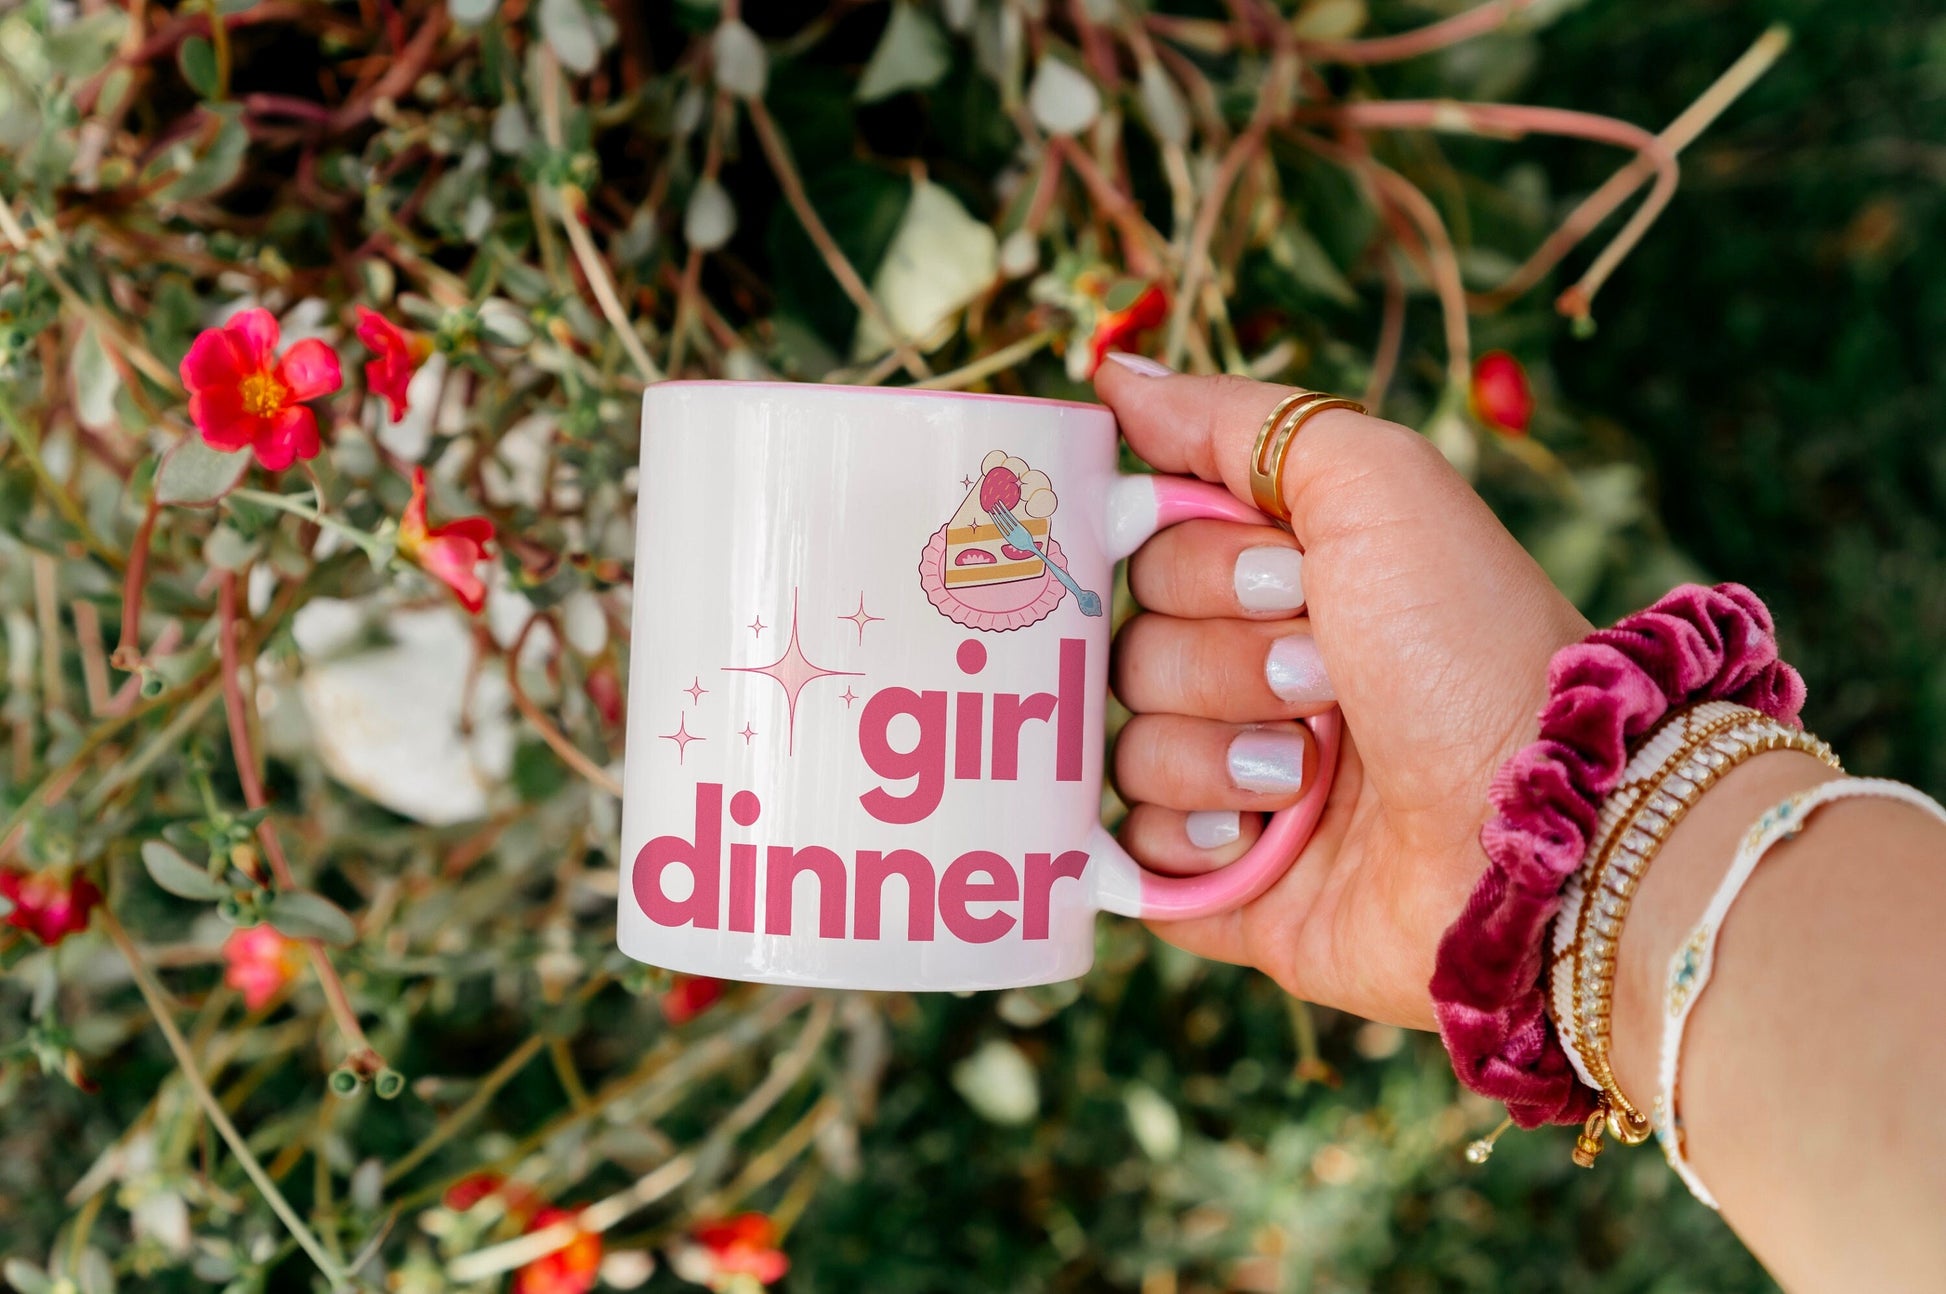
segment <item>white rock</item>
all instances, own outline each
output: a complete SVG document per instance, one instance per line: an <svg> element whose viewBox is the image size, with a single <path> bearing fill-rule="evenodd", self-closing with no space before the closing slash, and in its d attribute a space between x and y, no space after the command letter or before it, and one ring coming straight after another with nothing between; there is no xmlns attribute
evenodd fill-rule
<svg viewBox="0 0 1946 1294"><path fill-rule="evenodd" d="M1052 134L1075 135L1089 126L1099 117L1102 105L1099 89L1084 73L1055 57L1045 56L1040 62L1029 90L1029 108L1037 122Z"/></svg>

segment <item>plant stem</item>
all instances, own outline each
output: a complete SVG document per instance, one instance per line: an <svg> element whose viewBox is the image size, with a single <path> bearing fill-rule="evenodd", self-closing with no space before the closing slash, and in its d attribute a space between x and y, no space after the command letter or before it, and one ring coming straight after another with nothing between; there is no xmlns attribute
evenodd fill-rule
<svg viewBox="0 0 1946 1294"><path fill-rule="evenodd" d="M537 1033L528 1037L487 1074L465 1101L442 1119L429 1135L405 1155L388 1166L384 1180L388 1186L409 1174L461 1131L490 1103L493 1098L546 1044L544 1035Z"/></svg>
<svg viewBox="0 0 1946 1294"><path fill-rule="evenodd" d="M1439 50L1496 30L1521 11L1531 6L1536 0L1491 0L1443 20L1409 31L1382 37L1347 40L1299 41L1299 50L1312 60L1360 65L1399 61Z"/></svg>
<svg viewBox="0 0 1946 1294"><path fill-rule="evenodd" d="M348 1283L348 1274L333 1260L262 1167L202 1077L190 1049L171 1016L166 998L143 962L128 933L108 908L100 908L98 919L127 962L135 982L167 1042L200 1107L239 1160L246 1173L301 1248L307 1253L334 1289Z"/></svg>
<svg viewBox="0 0 1946 1294"><path fill-rule="evenodd" d="M250 735L250 716L241 684L237 642L238 608L238 578L235 572L224 572L219 585L219 650L221 679L233 757L248 808L258 810L269 804L257 767ZM306 938L303 942L336 1024L350 1051L345 1061L366 1078L376 1073L387 1063L366 1037L346 990L321 940ZM258 823L257 834L279 886L288 890L298 886L270 817Z"/></svg>
<svg viewBox="0 0 1946 1294"><path fill-rule="evenodd" d="M608 270L585 225L586 197L579 189L560 185L555 191L561 210L562 223L576 257L605 317L644 380L651 383L663 380L664 375L652 359L631 324ZM561 88L559 63L551 50L543 44L539 51L541 113L544 137L550 149L558 151L564 147L560 107Z"/></svg>
<svg viewBox="0 0 1946 1294"><path fill-rule="evenodd" d="M383 551L374 537L288 495L248 488L239 488L230 491L226 497L239 499L282 511L334 531L349 540L376 562L382 558Z"/></svg>
<svg viewBox="0 0 1946 1294"><path fill-rule="evenodd" d="M76 532L84 546L97 557L119 572L127 561L101 538L64 485L51 474L42 458L39 431L21 418L10 399L0 396L0 418L6 422L13 439L48 500ZM6 202L0 201L0 210L6 210Z"/></svg>
<svg viewBox="0 0 1946 1294"><path fill-rule="evenodd" d="M141 667L144 657L141 649L140 628L146 585L147 569L154 528L161 505L152 490L131 546L124 581L121 631L110 662L118 669L132 673Z"/></svg>
<svg viewBox="0 0 1946 1294"><path fill-rule="evenodd" d="M890 320L837 243L810 202L787 146L760 97L743 101L754 132L788 202L834 278L854 305L883 332L909 373L918 381L932 376L930 368L909 341Z"/></svg>
<svg viewBox="0 0 1946 1294"><path fill-rule="evenodd" d="M961 367L914 384L915 389L940 390L961 390L994 374L1017 365L1046 347L1058 334L1052 331L1041 331L1012 343Z"/></svg>

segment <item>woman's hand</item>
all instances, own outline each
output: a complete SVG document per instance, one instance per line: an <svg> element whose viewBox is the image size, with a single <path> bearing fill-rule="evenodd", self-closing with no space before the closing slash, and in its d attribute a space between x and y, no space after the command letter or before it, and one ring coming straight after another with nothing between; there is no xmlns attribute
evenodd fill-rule
<svg viewBox="0 0 1946 1294"><path fill-rule="evenodd" d="M1266 527L1198 520L1160 532L1131 559L1130 586L1145 611L1120 631L1113 673L1116 694L1135 713L1115 747L1115 781L1133 807L1122 840L1140 860L1162 872L1193 873L1234 861L1258 835L1262 813L1295 802L1302 781L1316 775L1314 750L1294 720L1339 704L1348 729L1335 784L1317 833L1287 874L1260 898L1234 913L1156 926L1162 936L1203 956L1257 965L1295 995L1378 1020L1433 1028L1428 987L1437 943L1486 864L1476 837L1487 813L1486 790L1500 763L1533 737L1552 653L1589 633L1589 626L1428 440L1403 427L1341 409L1312 416L1290 447L1284 477L1294 536ZM1095 380L1134 451L1160 471L1195 474L1249 500L1248 459L1263 419L1292 389L1235 378L1166 375L1146 361L1112 356Z"/></svg>

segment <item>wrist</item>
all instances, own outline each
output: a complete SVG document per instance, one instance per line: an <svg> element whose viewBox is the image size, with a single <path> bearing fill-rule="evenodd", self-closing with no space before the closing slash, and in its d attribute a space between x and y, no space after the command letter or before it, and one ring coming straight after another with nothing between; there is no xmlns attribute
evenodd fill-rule
<svg viewBox="0 0 1946 1294"><path fill-rule="evenodd" d="M1628 919L1621 932L1615 978L1610 1055L1618 1086L1644 1110L1655 1096L1663 995L1669 960L1703 910L1734 857L1739 840L1763 812L1791 794L1842 776L1816 758L1798 751L1782 750L1755 756L1729 772L1677 823L1638 887Z"/></svg>

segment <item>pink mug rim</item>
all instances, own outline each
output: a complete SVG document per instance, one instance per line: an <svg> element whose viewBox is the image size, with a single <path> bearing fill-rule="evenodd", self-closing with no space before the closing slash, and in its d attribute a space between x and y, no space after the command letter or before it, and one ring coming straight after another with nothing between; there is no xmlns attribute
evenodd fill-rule
<svg viewBox="0 0 1946 1294"><path fill-rule="evenodd" d="M673 387L693 387L790 390L794 392L812 391L863 395L944 398L1060 408L1113 415L1105 404L1036 396L1019 396L997 393L929 389L913 386L871 386L774 379L757 379L751 380L691 378L666 380L646 386L645 393Z"/></svg>

